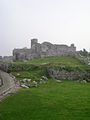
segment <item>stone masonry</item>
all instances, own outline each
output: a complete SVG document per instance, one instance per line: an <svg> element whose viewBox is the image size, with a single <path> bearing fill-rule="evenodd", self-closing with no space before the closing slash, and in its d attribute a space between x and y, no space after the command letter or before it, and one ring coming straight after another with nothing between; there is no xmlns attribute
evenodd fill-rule
<svg viewBox="0 0 90 120"><path fill-rule="evenodd" d="M26 48L20 49L14 49L13 52L13 56L14 60L22 60L20 61L30 60L36 58L41 58L51 56L60 56L75 55L76 53L76 48L73 43L72 45L71 43L71 46L64 45L60 44L62 45L54 44L53 44L49 42L43 42L42 44L38 43L38 39L32 39L31 42L31 47L30 49Z"/></svg>

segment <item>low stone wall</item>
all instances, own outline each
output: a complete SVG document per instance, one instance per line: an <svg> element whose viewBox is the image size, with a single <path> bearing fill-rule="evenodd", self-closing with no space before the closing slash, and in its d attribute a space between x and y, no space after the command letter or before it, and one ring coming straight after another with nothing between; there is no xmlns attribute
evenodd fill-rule
<svg viewBox="0 0 90 120"><path fill-rule="evenodd" d="M83 80L85 79L89 81L90 79L90 74L85 72L75 71L71 71L69 72L65 70L60 70L62 71L53 69L48 69L49 76L55 79L66 80L80 80L78 79Z"/></svg>

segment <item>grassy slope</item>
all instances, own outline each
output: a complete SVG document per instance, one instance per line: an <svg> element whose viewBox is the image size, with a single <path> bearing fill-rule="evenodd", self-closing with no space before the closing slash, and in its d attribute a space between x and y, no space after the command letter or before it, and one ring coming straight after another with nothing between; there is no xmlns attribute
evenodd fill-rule
<svg viewBox="0 0 90 120"><path fill-rule="evenodd" d="M1 103L0 104L0 120L89 120L90 118L90 85L88 84L82 84L71 81L66 81L63 83L57 83L54 81L51 80L47 83L42 85L38 88L24 89L21 90L16 94L7 98Z"/></svg>
<svg viewBox="0 0 90 120"><path fill-rule="evenodd" d="M34 59L32 60L24 63L28 64L41 65L42 65L50 63L59 64L64 65L68 65L73 67L77 66L81 67L85 65L81 65L83 64L77 59L73 57L68 56L70 57L66 56L67 57L63 56L61 57L49 57L37 59ZM17 62L14 64L20 64L23 62Z"/></svg>
<svg viewBox="0 0 90 120"><path fill-rule="evenodd" d="M71 56L67 57L63 56L64 57L50 57L44 58L36 59L26 62L16 62L12 63L15 64L17 66L22 65L20 66L24 66L28 65L26 66L34 65L38 66L42 65L46 66L45 65L47 66L47 64L51 64L51 66L67 66L72 67L72 69L76 68L77 70L77 67L83 70L87 67L87 66L83 64L77 59L73 57L69 57ZM41 76L46 74L44 69L43 68L39 69L40 68L32 70L27 71L23 70L25 71L20 71L19 74L20 72L20 76L18 76L19 80L20 79L25 78L30 78L34 79L34 80L39 78L39 80ZM16 75L17 73L17 72L13 72L13 74L17 77Z"/></svg>
<svg viewBox="0 0 90 120"><path fill-rule="evenodd" d="M60 84L53 81L51 80L47 83L42 85L37 88L25 89L20 90L19 92L14 95L9 97L6 99L1 103L0 104L0 120L73 120L89 120L90 118L90 92L89 94L90 89L90 85L88 84L84 84L76 83L72 81L63 81L65 82ZM72 67L79 67L84 69L86 66L76 59L71 57L51 57L47 58L37 59L27 62L17 62L13 64L20 65L20 64L23 65L27 64L30 65L30 64L37 65L41 65L50 63L54 64L71 66ZM39 78L45 72L41 69L36 69L32 71L20 71L20 76L18 77L25 78L31 78L35 77ZM17 72L14 72L14 74L17 74Z"/></svg>

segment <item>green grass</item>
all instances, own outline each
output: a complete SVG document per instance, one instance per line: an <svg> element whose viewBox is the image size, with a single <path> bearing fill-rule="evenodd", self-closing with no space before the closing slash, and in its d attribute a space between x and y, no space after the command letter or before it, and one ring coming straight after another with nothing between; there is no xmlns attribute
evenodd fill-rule
<svg viewBox="0 0 90 120"><path fill-rule="evenodd" d="M75 71L85 72L88 69L88 71L90 71L90 67L89 70L88 67L84 64L81 63L80 60L79 60L74 57L67 56L64 56L60 57L51 57L36 59L30 60L32 61L22 62L17 62L19 61L12 63L10 70L10 72L11 72L17 77L15 78L21 79L26 78L30 78L34 80L37 80L41 78L41 76L48 76L48 74L47 70L51 68L61 70L61 71L63 70L70 71L68 72L72 71L76 72ZM20 73L20 76L17 76L17 73Z"/></svg>
<svg viewBox="0 0 90 120"><path fill-rule="evenodd" d="M33 80L37 80L35 81L41 80L39 79L43 76L46 76L47 74L45 70L43 69L37 69L39 70L27 71L22 71L18 72L20 75L18 77L17 72L12 72L13 75L16 76L17 79L21 79L28 78L29 80L29 78Z"/></svg>
<svg viewBox="0 0 90 120"><path fill-rule="evenodd" d="M46 84L43 84L38 87L39 88L22 89L18 92L15 94L11 96L6 98L5 100L0 103L0 120L89 120L90 118L90 85L89 83L85 84L78 83L74 81L65 81L62 83L57 83L57 82L53 80L49 80ZM88 67L87 66L83 64L77 59L73 57L68 57L62 56L64 57L50 57L38 59L36 59L26 62L16 62L12 63L12 65L10 69L13 74L19 79L27 78L31 78L33 80L37 80L41 78L42 75L47 76L47 70L46 72L47 67L59 67L63 69L72 70L80 70L78 69L84 70ZM20 73L19 77L18 75L17 77L17 73Z"/></svg>
<svg viewBox="0 0 90 120"><path fill-rule="evenodd" d="M58 64L63 64L61 65L65 64L63 65L76 66L85 66L80 62L81 61L75 58L76 57L64 56L58 57L54 56L56 57L49 57L43 58L35 59L25 62L27 64L42 65L43 65L51 63ZM19 64L23 62L21 62L16 62L16 64Z"/></svg>
<svg viewBox="0 0 90 120"><path fill-rule="evenodd" d="M49 80L47 83L42 85L37 88L26 89L22 89L17 93L7 98L2 102L0 104L0 120L90 120L90 84L81 84L74 81L65 81L62 83L58 83L52 80Z"/></svg>

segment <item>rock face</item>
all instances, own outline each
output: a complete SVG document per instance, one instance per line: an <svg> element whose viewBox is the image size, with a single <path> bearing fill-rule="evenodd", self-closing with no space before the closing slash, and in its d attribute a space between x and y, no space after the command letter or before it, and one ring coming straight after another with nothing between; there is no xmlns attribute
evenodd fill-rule
<svg viewBox="0 0 90 120"><path fill-rule="evenodd" d="M1 78L0 79L0 88L3 84L3 82Z"/></svg>
<svg viewBox="0 0 90 120"><path fill-rule="evenodd" d="M13 56L14 60L24 60L22 61L26 60L30 60L34 58L41 58L51 56L56 56L71 55L75 55L76 51L76 46L75 48L74 44L71 44L71 46L63 45L52 44L48 42L43 42L42 44L38 43L38 40L36 39L32 39L31 42L31 49L24 48L22 49L14 49L13 52Z"/></svg>
<svg viewBox="0 0 90 120"><path fill-rule="evenodd" d="M90 74L82 72L76 71L71 71L69 72L65 70L61 70L61 71L53 69L48 69L49 76L55 79L64 80L80 80L78 79L83 80L84 80L84 79L89 82L90 78ZM88 75L88 76L87 77L87 75Z"/></svg>
<svg viewBox="0 0 90 120"><path fill-rule="evenodd" d="M15 87L14 78L12 77L7 73L0 70L0 76L1 80L0 93L0 98L5 94L11 93L15 91ZM3 83L3 84L2 85L2 83Z"/></svg>

